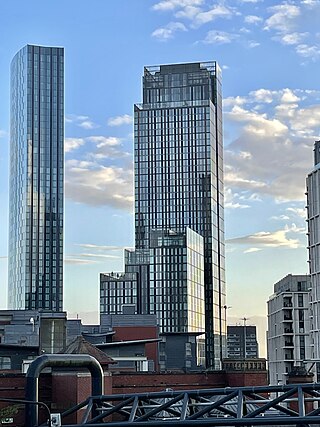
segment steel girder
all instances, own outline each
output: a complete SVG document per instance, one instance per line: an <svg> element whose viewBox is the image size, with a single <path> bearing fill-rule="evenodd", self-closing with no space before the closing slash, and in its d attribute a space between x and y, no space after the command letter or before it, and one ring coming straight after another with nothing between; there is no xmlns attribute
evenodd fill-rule
<svg viewBox="0 0 320 427"><path fill-rule="evenodd" d="M125 394L102 396L93 396L62 414L62 418L81 409L83 414L81 425L118 427L135 426L139 427L146 426L162 427L170 425L181 426L250 426L263 425L286 426L297 425L301 426L320 425L320 384L301 384L299 385L230 388L180 391L170 391L150 393Z"/></svg>

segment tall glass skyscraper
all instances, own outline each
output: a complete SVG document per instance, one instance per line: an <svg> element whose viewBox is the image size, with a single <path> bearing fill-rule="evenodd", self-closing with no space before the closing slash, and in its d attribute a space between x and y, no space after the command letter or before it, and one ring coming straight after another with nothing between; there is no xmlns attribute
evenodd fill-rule
<svg viewBox="0 0 320 427"><path fill-rule="evenodd" d="M16 54L11 65L11 119L10 142L10 192L9 225L9 309L45 309L62 311L63 285L63 214L64 192L63 188L64 166L64 48L27 45Z"/></svg>
<svg viewBox="0 0 320 427"><path fill-rule="evenodd" d="M152 237L154 230L171 230L178 233L186 233L187 227L203 237L206 350L206 363L208 367L219 368L221 359L224 355L226 328L222 313L225 302L225 270L223 192L223 160L221 70L216 62L145 67L143 79L143 103L135 106L134 128L135 188L135 246L139 250L152 248ZM153 277L159 293L166 285L159 274ZM160 258L162 263L175 263L175 258L169 256ZM184 310L182 305L178 310ZM162 271L166 271L163 265Z"/></svg>

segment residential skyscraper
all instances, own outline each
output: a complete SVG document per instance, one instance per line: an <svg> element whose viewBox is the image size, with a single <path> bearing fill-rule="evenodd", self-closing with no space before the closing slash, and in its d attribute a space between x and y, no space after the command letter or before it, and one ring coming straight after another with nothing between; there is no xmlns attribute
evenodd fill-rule
<svg viewBox="0 0 320 427"><path fill-rule="evenodd" d="M320 374L320 216L320 141L316 141L314 145L314 168L308 175L306 180L307 208L308 239L309 267L311 286L310 302L311 326L312 352L311 358L317 362L317 377L319 380Z"/></svg>
<svg viewBox="0 0 320 427"><path fill-rule="evenodd" d="M151 248L151 230L162 229L183 233L187 227L203 237L204 253L204 291L205 305L206 361L207 366L218 368L222 357L226 331L221 310L225 304L224 235L223 192L223 158L221 72L217 62L167 65L145 67L143 79L143 103L135 105L134 119L135 199L135 244L137 249ZM173 258L161 262L175 262ZM160 288L164 284L159 282Z"/></svg>
<svg viewBox="0 0 320 427"><path fill-rule="evenodd" d="M62 311L63 271L63 255L64 139L64 48L27 45L16 54L11 65L11 118L10 141L10 179L9 224L9 308L34 310L41 309Z"/></svg>
<svg viewBox="0 0 320 427"><path fill-rule="evenodd" d="M246 325L246 323L243 325L233 325L227 326L227 352L228 358L235 359L254 359L259 358L259 351L257 339L256 326L252 325Z"/></svg>
<svg viewBox="0 0 320 427"><path fill-rule="evenodd" d="M143 103L135 105L134 112L135 214L135 251L126 251L125 274L116 282L113 277L101 275L101 310L108 313L111 308L107 306L110 297L114 302L116 294L122 296L116 300L121 304L127 299L135 300L138 313L156 314L162 334L189 334L197 338L198 348L198 364L217 369L221 368L221 360L225 356L226 338L226 328L223 312L225 301L223 186L222 100L221 93L221 70L216 62L204 63L193 63L145 67L143 79ZM133 288L127 281L128 273L133 274ZM121 313L121 306L112 305L117 313Z"/></svg>

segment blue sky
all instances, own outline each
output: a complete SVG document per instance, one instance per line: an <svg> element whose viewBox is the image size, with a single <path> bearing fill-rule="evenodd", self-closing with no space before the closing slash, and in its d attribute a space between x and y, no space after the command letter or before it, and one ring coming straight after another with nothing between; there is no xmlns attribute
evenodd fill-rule
<svg viewBox="0 0 320 427"><path fill-rule="evenodd" d="M313 141L319 137L320 113L319 63L320 59L320 2L316 0L293 1L251 0L76 0L61 1L12 0L0 2L0 222L0 308L6 308L7 264L9 109L9 68L12 57L25 43L64 46L66 59L65 96L66 135L65 272L65 308L70 314L79 313L87 320L97 320L99 272L121 271L123 267L122 249L133 245L133 226L132 117L133 103L141 101L141 78L144 65L167 63L217 60L223 69L227 265L228 305L232 306L228 314L234 323L244 316L262 325L268 296L272 294L274 283L288 273L308 273L305 227L305 176L313 167Z"/></svg>

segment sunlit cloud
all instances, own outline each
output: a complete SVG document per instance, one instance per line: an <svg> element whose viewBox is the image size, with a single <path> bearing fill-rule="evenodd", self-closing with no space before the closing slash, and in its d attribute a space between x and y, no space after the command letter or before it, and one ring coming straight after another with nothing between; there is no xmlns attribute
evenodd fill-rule
<svg viewBox="0 0 320 427"><path fill-rule="evenodd" d="M73 258L69 257L71 258L65 258L64 263L67 265L81 265L96 264L97 262L96 260L92 260L79 258Z"/></svg>
<svg viewBox="0 0 320 427"><path fill-rule="evenodd" d="M64 143L64 151L67 153L77 149L83 145L85 144L85 139L81 138L65 138Z"/></svg>
<svg viewBox="0 0 320 427"><path fill-rule="evenodd" d="M103 251L121 251L126 247L122 246L103 245L92 244L90 243L81 243L77 244L74 244L77 246L88 249L92 250Z"/></svg>
<svg viewBox="0 0 320 427"><path fill-rule="evenodd" d="M251 247L253 248L249 248L247 249L243 252L244 254L258 252L262 250L261 248Z"/></svg>
<svg viewBox="0 0 320 427"><path fill-rule="evenodd" d="M203 43L208 44L228 44L240 37L236 34L226 32L222 31L212 30L207 33L207 34L204 40L203 39Z"/></svg>
<svg viewBox="0 0 320 427"><path fill-rule="evenodd" d="M305 232L305 229L297 228L294 224L290 227L287 226L283 229L277 230L272 232L270 231L263 231L239 237L231 238L226 240L226 243L236 245L249 245L250 247L267 248L275 248L284 247L294 249L298 248L301 244L299 239L289 237L288 234L293 233L300 233Z"/></svg>
<svg viewBox="0 0 320 427"><path fill-rule="evenodd" d="M133 117L127 114L125 114L121 116L117 116L109 118L107 122L109 126L117 126L128 125L133 123Z"/></svg>
<svg viewBox="0 0 320 427"><path fill-rule="evenodd" d="M244 18L244 22L248 24L254 24L256 25L262 22L264 20L259 16L253 15L249 15Z"/></svg>
<svg viewBox="0 0 320 427"><path fill-rule="evenodd" d="M185 25L180 22L170 22L164 27L157 28L157 29L153 31L152 36L160 41L166 41L174 37L175 33L178 31L187 31L187 29Z"/></svg>
<svg viewBox="0 0 320 427"><path fill-rule="evenodd" d="M233 188L234 192L246 190L256 193L261 197L270 197L277 201L302 201L305 197L305 176L312 167L312 145L318 134L320 127L320 108L316 93L312 90L298 90L285 88L277 91L265 89L252 90L247 96L228 98L224 101L225 116L225 122L237 127L236 137L229 143L225 152L225 180L226 188ZM314 106L312 102L318 102Z"/></svg>
<svg viewBox="0 0 320 427"><path fill-rule="evenodd" d="M171 11L177 8L181 8L189 6L198 6L202 4L203 4L203 0L163 0L153 5L152 9L159 11Z"/></svg>
<svg viewBox="0 0 320 427"><path fill-rule="evenodd" d="M99 127L99 125L95 123L87 116L83 115L79 115L69 114L70 115L66 115L65 120L66 123L70 123L74 124L79 127L86 130L91 130Z"/></svg>
<svg viewBox="0 0 320 427"><path fill-rule="evenodd" d="M268 9L271 13L271 16L266 20L265 25L265 30L276 30L282 33L287 33L293 29L295 24L295 19L300 15L301 11L299 7L295 5L287 3L283 3L275 6L273 6Z"/></svg>
<svg viewBox="0 0 320 427"><path fill-rule="evenodd" d="M104 166L94 162L74 160L66 161L66 178L65 187L66 197L76 202L95 206L108 205L121 209L131 210L133 205L133 173L132 166L127 169L116 166Z"/></svg>

